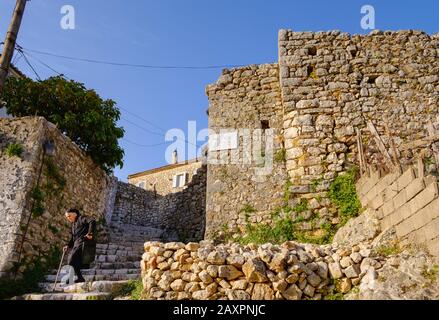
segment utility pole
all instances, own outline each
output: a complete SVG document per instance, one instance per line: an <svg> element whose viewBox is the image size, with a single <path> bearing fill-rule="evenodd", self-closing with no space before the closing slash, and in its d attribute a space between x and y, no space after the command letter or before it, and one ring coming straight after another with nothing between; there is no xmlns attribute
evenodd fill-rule
<svg viewBox="0 0 439 320"><path fill-rule="evenodd" d="M13 55L17 37L21 23L27 0L17 0L10 25L5 39L4 46L2 54L0 58L0 98L2 95L4 86L7 75L8 75L9 69Z"/></svg>

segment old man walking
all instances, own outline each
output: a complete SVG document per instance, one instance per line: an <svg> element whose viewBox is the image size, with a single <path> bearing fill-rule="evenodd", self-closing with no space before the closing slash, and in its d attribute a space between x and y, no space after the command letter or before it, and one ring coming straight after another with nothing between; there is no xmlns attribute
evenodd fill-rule
<svg viewBox="0 0 439 320"><path fill-rule="evenodd" d="M65 214L66 219L72 224L71 229L71 236L70 240L67 245L63 248L64 251L69 250L67 263L73 267L73 268L77 277L76 283L86 282L81 273L83 248L83 244L87 241L90 241L94 239L94 232L96 224L95 220L91 218L84 216L80 214L79 210L75 209L69 209Z"/></svg>

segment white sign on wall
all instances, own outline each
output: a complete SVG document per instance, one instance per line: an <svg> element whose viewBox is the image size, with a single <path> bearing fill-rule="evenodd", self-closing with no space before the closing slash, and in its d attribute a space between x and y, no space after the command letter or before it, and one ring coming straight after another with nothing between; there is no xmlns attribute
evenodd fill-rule
<svg viewBox="0 0 439 320"><path fill-rule="evenodd" d="M224 150L237 149L238 147L238 133L239 132L235 131L234 132L230 132L217 134L213 134L209 135L208 145L210 151L219 151Z"/></svg>

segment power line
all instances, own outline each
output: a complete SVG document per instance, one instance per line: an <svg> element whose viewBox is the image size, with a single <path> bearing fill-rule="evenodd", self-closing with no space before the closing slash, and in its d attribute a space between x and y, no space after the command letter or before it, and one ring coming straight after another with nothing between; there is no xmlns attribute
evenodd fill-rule
<svg viewBox="0 0 439 320"><path fill-rule="evenodd" d="M123 107L119 107L121 106L117 107L123 110L129 114L130 114L154 127L164 132L166 132L166 130L157 125L150 121L145 119L137 114L134 113L130 111Z"/></svg>
<svg viewBox="0 0 439 320"><path fill-rule="evenodd" d="M28 65L32 70L36 76L39 81L41 81L41 79L37 72L36 71L27 58L25 54L22 50L19 50L19 51L25 60Z"/></svg>
<svg viewBox="0 0 439 320"><path fill-rule="evenodd" d="M137 124L123 117L121 117L121 119L142 130L148 133L163 137L165 136L165 134L152 131ZM198 148L200 147L200 146L191 142L186 139L182 139L176 136L177 140L185 141L184 142L192 145ZM134 114L133 112L132 114Z"/></svg>
<svg viewBox="0 0 439 320"><path fill-rule="evenodd" d="M140 129L148 133L162 137L163 137L163 135L162 133L158 133L150 130L139 125L123 117L121 117L121 120L123 120Z"/></svg>
<svg viewBox="0 0 439 320"><path fill-rule="evenodd" d="M25 52L31 58L35 60L50 70L54 72L60 76L66 78L64 79L70 80L69 78L62 73L58 72L58 71L51 67L40 59L34 56L23 50L21 51ZM21 46L20 48L22 49Z"/></svg>
<svg viewBox="0 0 439 320"><path fill-rule="evenodd" d="M160 143L147 145L141 144L139 144L128 139L124 138L120 139L122 140L137 146L140 147L145 148L150 147L154 147L168 144L168 142L164 142Z"/></svg>
<svg viewBox="0 0 439 320"><path fill-rule="evenodd" d="M39 54L70 60L74 61L78 61L90 63L109 65L125 67L143 68L152 69L192 69L197 70L210 69L214 69L235 68L242 67L245 65L221 65L199 66L170 66L158 65L136 64L124 63L108 61L93 59L85 58L81 58L63 55L37 50L30 49L28 48L24 48L28 51Z"/></svg>
<svg viewBox="0 0 439 320"><path fill-rule="evenodd" d="M163 133L159 133L148 129L133 122L123 117L121 119L142 130L146 132L157 136L164 137L166 130L157 125L152 122L145 119L137 114L130 111L122 107L117 107L141 120L158 129L164 132ZM61 76L67 79L70 79L39 59L32 55L27 52L29 49L25 49L17 44L17 51L19 51L27 61L29 65L37 76L38 79L41 80L35 70L30 64L25 55L25 53L34 59L47 68ZM167 144L167 142L149 145L145 145L130 141L126 138L122 138L126 141L140 147L153 147ZM177 140L181 140L198 148L201 147L200 146L191 142L186 139L182 139L177 137Z"/></svg>

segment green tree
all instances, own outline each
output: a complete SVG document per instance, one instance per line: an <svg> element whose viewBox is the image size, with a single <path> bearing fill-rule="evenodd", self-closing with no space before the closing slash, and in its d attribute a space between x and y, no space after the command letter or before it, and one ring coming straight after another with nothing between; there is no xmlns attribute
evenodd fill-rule
<svg viewBox="0 0 439 320"><path fill-rule="evenodd" d="M67 136L83 150L99 165L108 173L116 166L122 167L124 151L119 145L118 140L124 136L124 129L117 126L117 122L120 118L120 112L113 100L104 100L93 90L87 89L82 83L66 80L62 77L58 76L49 78L43 81L34 81L28 78L23 79L9 78L6 83L2 99L4 100L8 113L16 117L29 116L41 116L53 123Z"/></svg>

